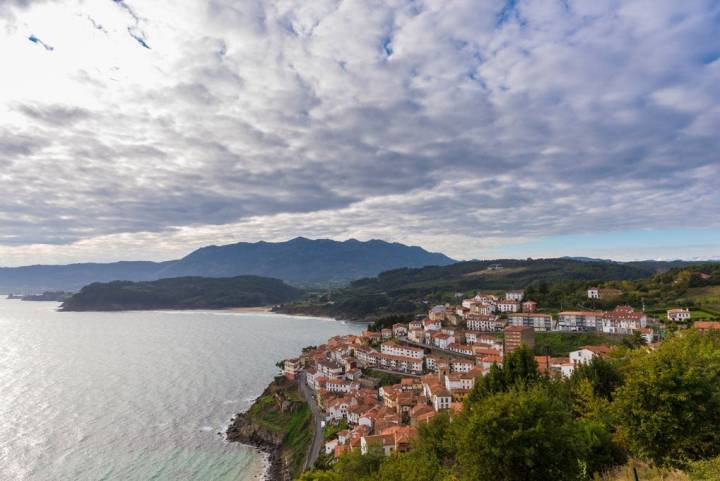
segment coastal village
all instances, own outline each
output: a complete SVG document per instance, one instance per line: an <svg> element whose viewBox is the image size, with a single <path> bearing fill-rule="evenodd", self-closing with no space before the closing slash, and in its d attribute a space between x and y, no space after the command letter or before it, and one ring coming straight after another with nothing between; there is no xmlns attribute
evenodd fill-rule
<svg viewBox="0 0 720 481"><path fill-rule="evenodd" d="M385 454L408 451L418 426L444 411L458 412L477 379L487 373L493 364L502 365L504 357L522 346L535 347L535 332L595 332L613 335L640 335L651 349L661 340L652 326L662 325L661 320L649 318L645 313L624 304L607 311L562 311L555 316L538 312L538 303L524 297L523 290L510 290L501 295L479 294L456 305L433 306L428 312L407 323L398 323L375 332L367 330L360 335L335 336L320 346L306 348L300 357L282 361L283 375L307 386L322 416L322 426L326 428L326 438L322 449L327 456L337 457L354 449L366 454L371 449L382 450ZM607 356L613 348L607 345L582 346L565 357L535 356L540 372L552 376L570 377L578 364L590 362L595 356ZM667 321L690 323L692 315L688 309L667 309ZM720 330L720 322L697 321L694 327L700 330ZM395 376L399 382L382 386L377 377L382 374ZM602 289L591 288L586 291L589 300L603 297Z"/></svg>

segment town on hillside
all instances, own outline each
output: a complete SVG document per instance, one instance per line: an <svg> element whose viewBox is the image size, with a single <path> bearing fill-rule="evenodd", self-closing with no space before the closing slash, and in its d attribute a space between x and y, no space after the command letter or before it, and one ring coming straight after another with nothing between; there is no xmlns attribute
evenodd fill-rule
<svg viewBox="0 0 720 481"><path fill-rule="evenodd" d="M628 305L619 305L608 311L563 311L555 316L538 312L538 303L525 298L522 290L511 290L500 296L479 293L457 305L436 306L410 322L398 323L375 332L368 330L359 335L335 336L322 345L306 349L300 357L282 362L284 376L306 384L311 390L322 415L327 435L324 446L325 455L337 457L356 448L364 455L372 448L386 453L407 451L419 425L427 422L442 411L457 412L478 378L485 375L495 363L501 367L504 357L524 345L534 348L536 332L595 332L608 334L640 336L651 350L661 341L654 327L663 323ZM574 350L567 357L535 356L539 371L549 376L570 377L578 364L589 363L595 356L607 356L613 348L608 345L587 345ZM690 322L691 315L688 309L667 309L667 322ZM720 330L720 322L697 321L694 327L702 331ZM602 294L592 287L587 293L590 300ZM399 382L380 384L379 375Z"/></svg>

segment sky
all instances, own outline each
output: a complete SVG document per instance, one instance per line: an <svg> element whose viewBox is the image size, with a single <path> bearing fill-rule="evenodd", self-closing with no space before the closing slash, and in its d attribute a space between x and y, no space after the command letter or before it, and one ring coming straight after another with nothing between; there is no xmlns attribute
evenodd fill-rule
<svg viewBox="0 0 720 481"><path fill-rule="evenodd" d="M0 0L0 265L177 258L200 246L245 241L278 241L297 237L398 241L445 253L457 259L515 257L586 256L619 259L720 259L720 0L315 0L308 2L285 0Z"/></svg>

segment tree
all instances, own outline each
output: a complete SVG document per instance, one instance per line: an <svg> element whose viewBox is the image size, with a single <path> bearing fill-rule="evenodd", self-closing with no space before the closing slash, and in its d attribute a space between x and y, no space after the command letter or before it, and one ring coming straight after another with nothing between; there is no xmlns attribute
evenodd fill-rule
<svg viewBox="0 0 720 481"><path fill-rule="evenodd" d="M442 479L444 470L437 459L429 458L423 455L418 451L411 451L404 454L396 454L385 460L380 467L379 472L373 479L376 481L438 481Z"/></svg>
<svg viewBox="0 0 720 481"><path fill-rule="evenodd" d="M523 345L503 359L503 372L505 376L505 382L507 386L512 386L519 383L524 384L531 384L538 380L540 376L538 370L538 366L535 360L533 352L528 346Z"/></svg>
<svg viewBox="0 0 720 481"><path fill-rule="evenodd" d="M309 471L304 473L299 477L297 481L341 481L340 475L334 472L314 470L315 471Z"/></svg>
<svg viewBox="0 0 720 481"><path fill-rule="evenodd" d="M368 477L377 472L384 459L384 454L382 448L376 447L371 447L367 454L363 455L356 449L340 457L332 470L339 475L338 481L357 481L364 477Z"/></svg>
<svg viewBox="0 0 720 481"><path fill-rule="evenodd" d="M514 386L521 386L525 387L530 386L537 382L540 378L538 367L531 349L524 345L510 354L504 357L502 368L496 364L492 365L487 375L477 380L475 385L468 398L468 405L472 405L477 402L486 397L497 393L504 392Z"/></svg>
<svg viewBox="0 0 720 481"><path fill-rule="evenodd" d="M625 337L622 341L622 345L630 349L635 349L642 346L646 345L646 340L639 331L633 331L632 335Z"/></svg>
<svg viewBox="0 0 720 481"><path fill-rule="evenodd" d="M457 462L455 470L460 481L492 480L515 481L576 481L582 472L578 460L582 458L584 451L578 425L571 416L569 407L562 396L558 396L546 385L540 384L528 389L514 387L507 392L493 395L483 399L475 410L468 414L463 427L457 431Z"/></svg>
<svg viewBox="0 0 720 481"><path fill-rule="evenodd" d="M574 370L571 379L571 383L575 385L582 380L588 380L591 386L593 394L608 400L612 400L612 395L615 389L623 384L623 376L617 367L609 360L601 356L596 356L588 363L582 363L577 365Z"/></svg>
<svg viewBox="0 0 720 481"><path fill-rule="evenodd" d="M624 385L616 390L613 406L617 420L618 435L634 456L651 460L658 465L672 467L684 467L691 461L710 457L720 454L720 392L720 336L701 334L694 330L684 330L670 336L656 351L648 353L633 351Z"/></svg>

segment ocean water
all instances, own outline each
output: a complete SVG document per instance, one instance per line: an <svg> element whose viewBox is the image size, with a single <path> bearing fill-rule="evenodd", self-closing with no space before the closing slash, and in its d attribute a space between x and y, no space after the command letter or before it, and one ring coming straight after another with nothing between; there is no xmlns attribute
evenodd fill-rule
<svg viewBox="0 0 720 481"><path fill-rule="evenodd" d="M262 478L263 457L251 448L225 441L221 435L234 413L247 409L276 373L275 361L297 354L302 347L322 342L333 335L359 332L362 326L324 319L295 317L261 313L236 313L212 311L95 313L58 313L58 303L0 300L0 481L98 481L102 480L145 481L242 481Z"/></svg>

